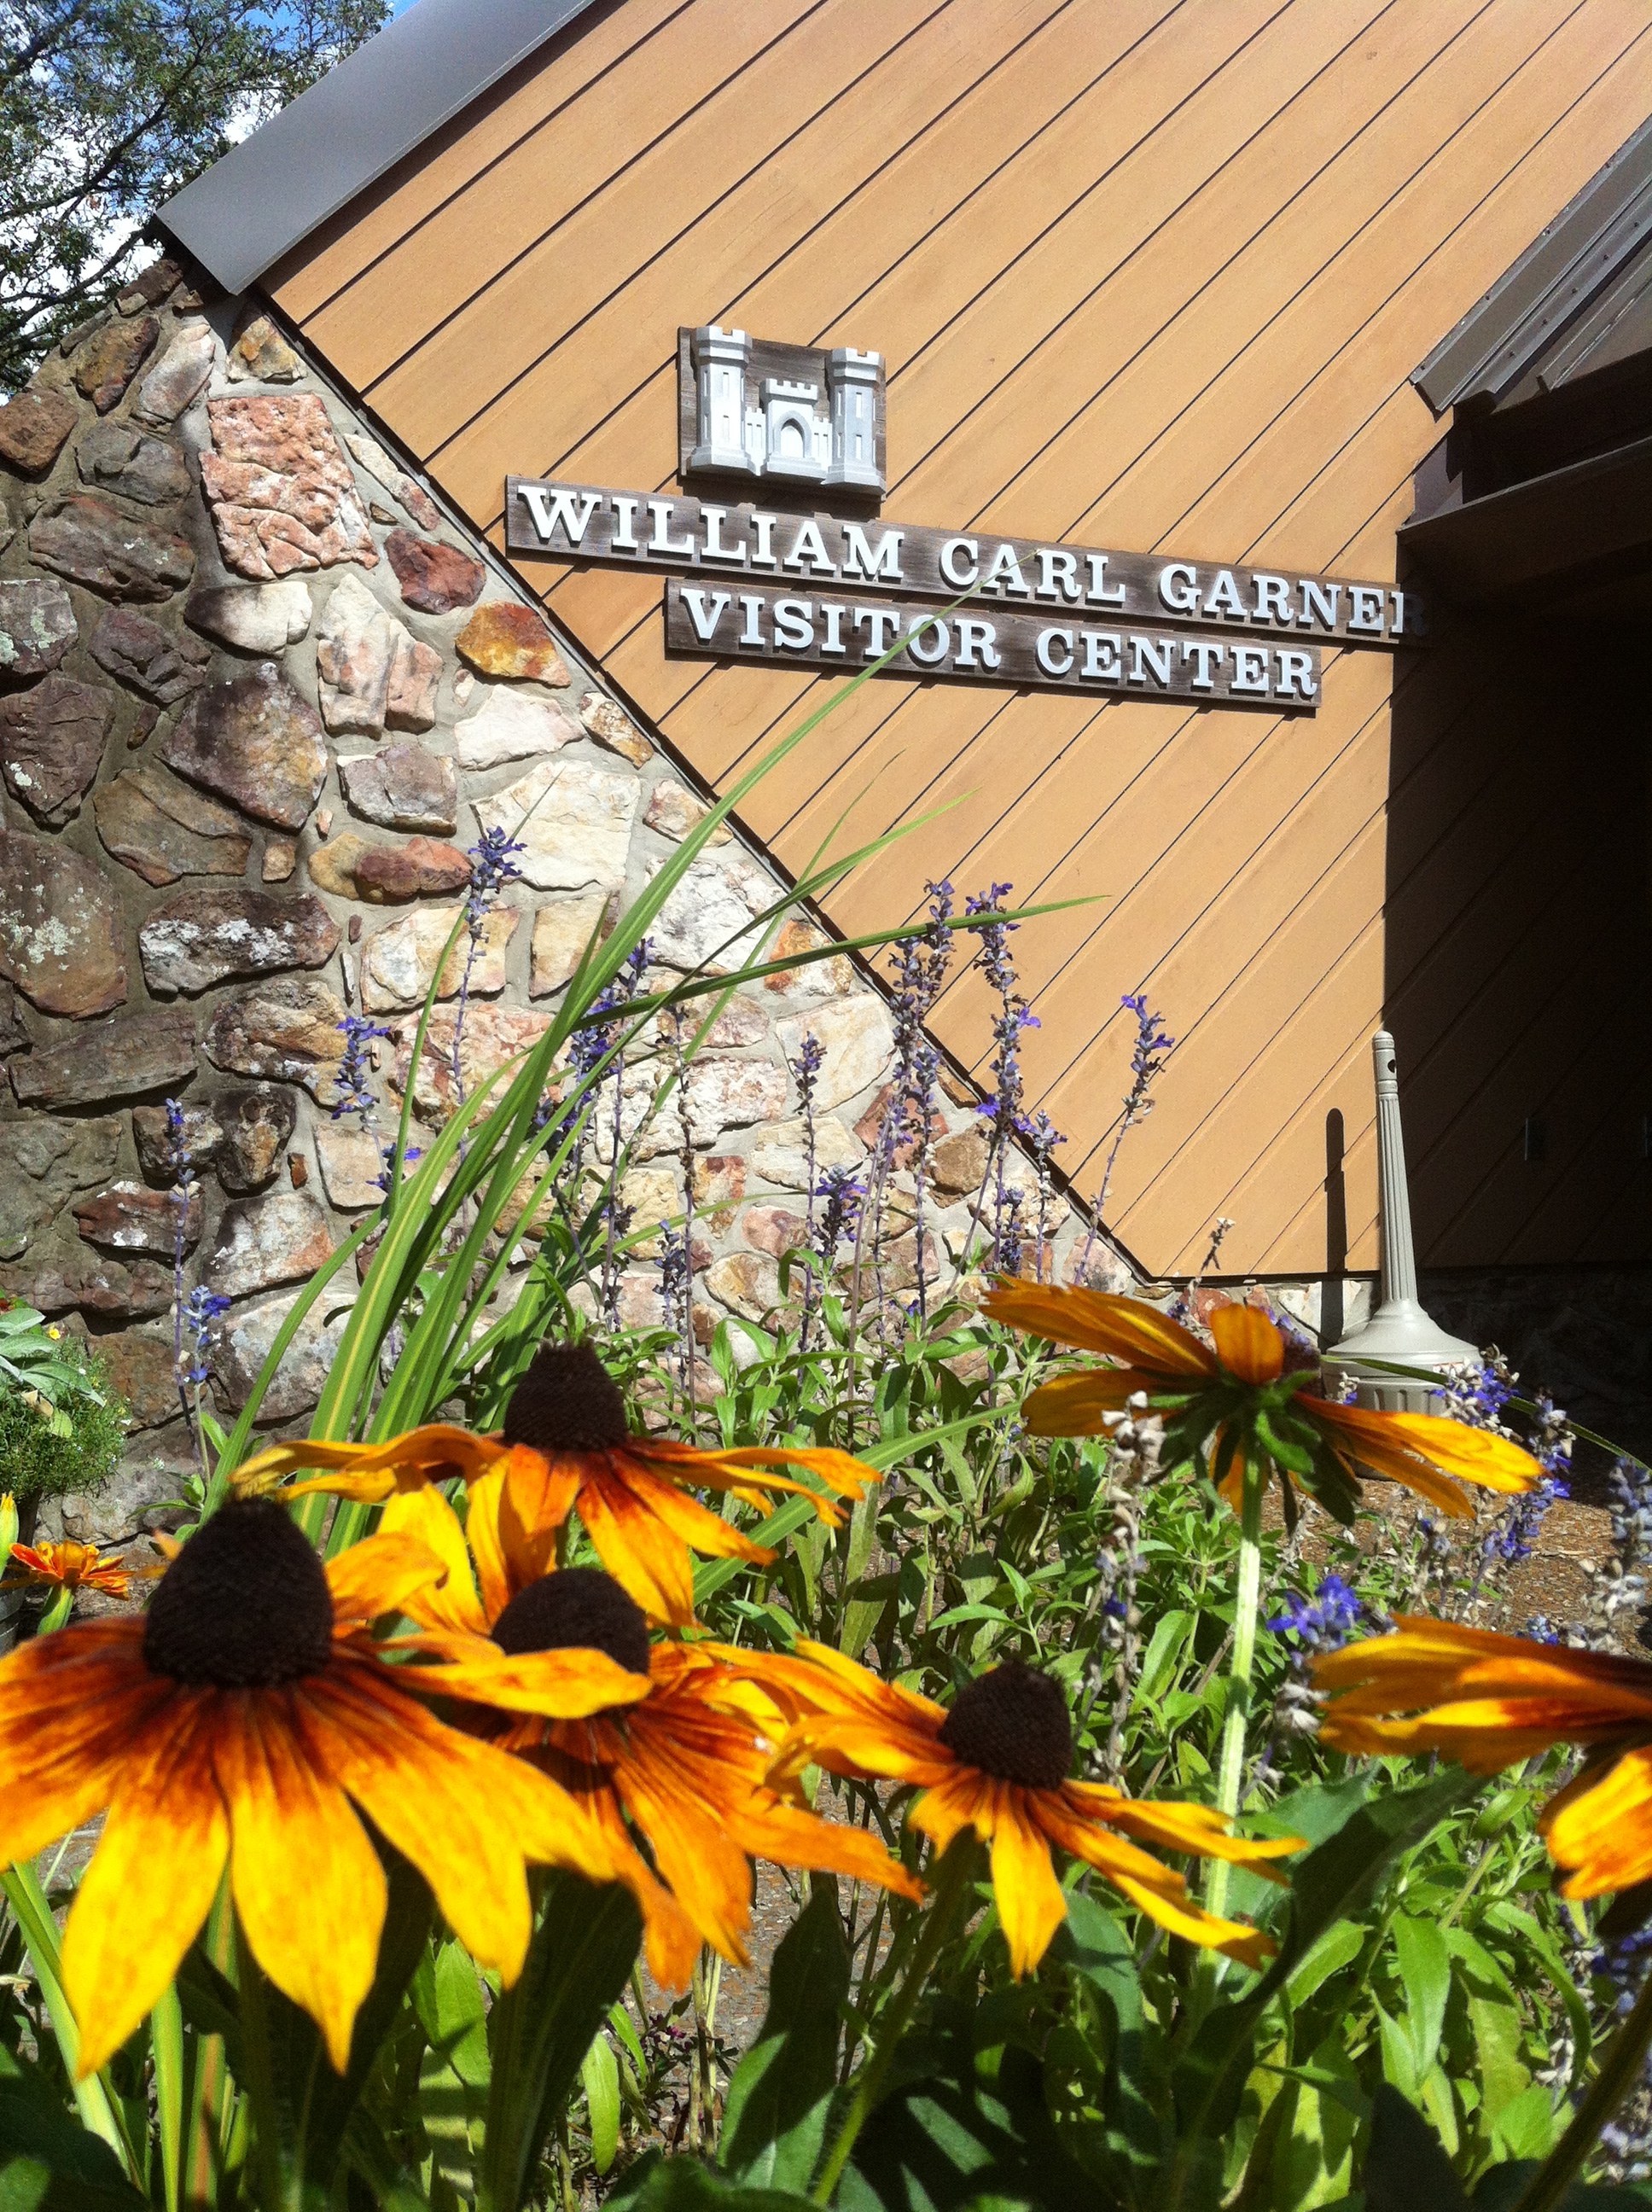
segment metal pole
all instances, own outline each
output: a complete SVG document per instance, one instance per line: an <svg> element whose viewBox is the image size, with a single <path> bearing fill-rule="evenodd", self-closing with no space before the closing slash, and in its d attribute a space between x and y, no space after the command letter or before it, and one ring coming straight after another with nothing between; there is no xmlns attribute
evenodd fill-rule
<svg viewBox="0 0 1652 2212"><path fill-rule="evenodd" d="M1380 1304L1369 1322L1333 1347L1322 1362L1327 1381L1334 1383L1349 1376L1356 1382L1357 1403L1382 1410L1420 1412L1440 1409L1437 1395L1426 1384L1385 1376L1371 1362L1436 1369L1479 1360L1479 1348L1440 1329L1418 1300L1416 1269L1394 1039L1385 1030L1373 1036L1379 1188Z"/></svg>

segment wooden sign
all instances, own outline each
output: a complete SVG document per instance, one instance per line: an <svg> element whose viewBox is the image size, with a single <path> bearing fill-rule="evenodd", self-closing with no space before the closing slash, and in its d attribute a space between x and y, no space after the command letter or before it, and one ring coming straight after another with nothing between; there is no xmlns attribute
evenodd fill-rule
<svg viewBox="0 0 1652 2212"><path fill-rule="evenodd" d="M1193 703L1312 714L1321 699L1321 653L1318 646L1139 628L1127 623L968 605L944 610L905 606L813 589L790 593L751 588L744 580L707 578L694 583L674 578L665 586L665 623L668 651L698 658L855 671L903 640L902 650L879 673L908 678L935 678L1115 696L1181 699Z"/></svg>
<svg viewBox="0 0 1652 2212"><path fill-rule="evenodd" d="M510 477L507 481L507 546L513 552L702 576L733 593L750 583L809 593L895 594L946 601L969 592L975 601L1026 611L1035 630L1042 623L1169 627L1388 648L1422 642L1424 612L1417 593L1378 583L1019 538L768 507L759 503L718 504L700 498Z"/></svg>

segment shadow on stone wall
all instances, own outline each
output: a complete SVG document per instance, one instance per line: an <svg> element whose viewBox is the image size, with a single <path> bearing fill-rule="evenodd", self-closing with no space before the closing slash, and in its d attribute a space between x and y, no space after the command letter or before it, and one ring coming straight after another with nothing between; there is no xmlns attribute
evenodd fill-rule
<svg viewBox="0 0 1652 2212"><path fill-rule="evenodd" d="M1430 1314L1446 1330L1503 1350L1529 1393L1546 1389L1574 1419L1652 1464L1652 1269L1576 1268L1424 1272L1419 1292ZM1577 1494L1587 1502L1597 1502L1609 1459L1586 1446L1579 1451Z"/></svg>

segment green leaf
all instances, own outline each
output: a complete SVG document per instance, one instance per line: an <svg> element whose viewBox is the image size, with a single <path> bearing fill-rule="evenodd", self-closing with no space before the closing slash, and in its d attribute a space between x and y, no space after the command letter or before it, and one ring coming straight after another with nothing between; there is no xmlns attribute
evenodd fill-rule
<svg viewBox="0 0 1652 2212"><path fill-rule="evenodd" d="M1385 2082L1377 2087L1373 2101L1371 2136L1363 2179L1366 2212L1467 2212L1468 2200L1446 2155L1423 2117L1392 2087Z"/></svg>
<svg viewBox="0 0 1652 2212"><path fill-rule="evenodd" d="M388 1894L386 1917L373 1984L355 2020L347 2072L341 2078L327 2063L316 2038L310 2069L310 2091L303 2155L307 2173L330 2183L341 2151L346 2130L377 2056L401 2010L404 1995L425 1951L434 1909L433 1897L422 1875L398 1853L387 1852Z"/></svg>
<svg viewBox="0 0 1652 2212"><path fill-rule="evenodd" d="M1436 1923L1400 1911L1394 1917L1393 1930L1401 1982L1406 1994L1413 2060L1413 2078L1419 2083L1436 2063L1451 1984L1450 1953L1443 1932Z"/></svg>
<svg viewBox="0 0 1652 2212"><path fill-rule="evenodd" d="M1269 1975L1254 1996L1259 2004L1274 1993L1325 1930L1339 1919L1356 1916L1369 1900L1387 1865L1484 1788L1483 1780L1452 1765L1426 1782L1349 1806L1348 1817L1323 1841L1291 1867L1291 1906L1286 1937Z"/></svg>
<svg viewBox="0 0 1652 2212"><path fill-rule="evenodd" d="M1521 2198L1540 2170L1538 2161L1523 2160L1495 2166L1483 2174L1472 2194L1473 2212L1515 2212ZM1644 2212L1652 2197L1643 2187L1573 2184L1560 2202L1558 2212Z"/></svg>
<svg viewBox="0 0 1652 2212"><path fill-rule="evenodd" d="M0 2163L0 2212L149 2212L145 2200L122 2181L105 2185L55 2171L44 2157L15 2155Z"/></svg>
<svg viewBox="0 0 1652 2212"><path fill-rule="evenodd" d="M777 1949L771 1970L768 2012L758 2039L739 2063L729 2087L719 2156L725 2171L754 2185L805 2189L819 2159L838 2077L841 2009L849 1989L849 1961L832 1885L824 1880L815 1882L809 1904Z"/></svg>
<svg viewBox="0 0 1652 2212"><path fill-rule="evenodd" d="M629 1976L641 1942L641 1919L631 1895L616 1883L598 1887L570 1873L558 1872L543 1880L539 1920L521 1977L494 2005L488 2021L493 2065L477 2198L492 2212L511 2212L519 2203L556 2112L565 2099L587 2050Z"/></svg>
<svg viewBox="0 0 1652 2212"><path fill-rule="evenodd" d="M621 2111L618 2067L612 2045L605 2032L598 2032L586 2052L580 2070L586 2098L593 2162L598 2173L605 2175L611 2166L617 2150Z"/></svg>
<svg viewBox="0 0 1652 2212"><path fill-rule="evenodd" d="M129 2204L138 2201L126 2184L120 2161L106 2141L79 2124L64 2111L59 2092L33 2065L10 2052L0 2049L0 2160L9 2170L14 2163L42 2166L53 2185L76 2184L112 2193ZM36 2185L28 2176L19 2173L14 2185L24 2191Z"/></svg>
<svg viewBox="0 0 1652 2212"><path fill-rule="evenodd" d="M749 2187L728 2181L690 2157L665 2158L656 2150L632 2167L604 2201L607 2212L811 2212L811 2199L784 2190Z"/></svg>

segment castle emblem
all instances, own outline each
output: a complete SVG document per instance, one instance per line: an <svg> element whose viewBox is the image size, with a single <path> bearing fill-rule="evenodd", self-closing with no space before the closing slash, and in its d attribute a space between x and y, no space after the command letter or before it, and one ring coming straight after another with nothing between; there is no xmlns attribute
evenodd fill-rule
<svg viewBox="0 0 1652 2212"><path fill-rule="evenodd" d="M766 374L763 358L783 349L755 343L746 331L702 326L691 333L690 355L695 381L695 441L685 461L684 474L748 477L881 495L885 486L878 449L878 417L883 366L879 355L843 347L828 349L784 349L789 368L816 373Z"/></svg>

